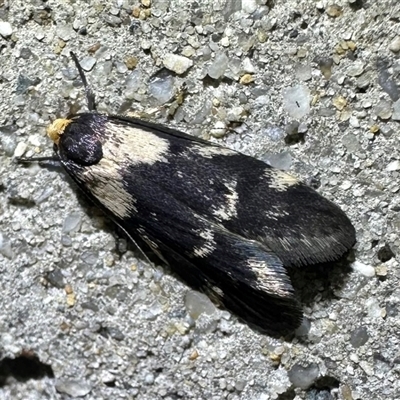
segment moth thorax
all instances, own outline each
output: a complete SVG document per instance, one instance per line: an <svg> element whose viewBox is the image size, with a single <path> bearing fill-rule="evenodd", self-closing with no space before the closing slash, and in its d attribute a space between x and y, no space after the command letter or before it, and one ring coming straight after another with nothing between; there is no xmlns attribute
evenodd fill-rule
<svg viewBox="0 0 400 400"><path fill-rule="evenodd" d="M52 124L48 126L46 130L47 134L52 141L53 141L57 146L59 141L60 137L64 132L65 128L72 122L70 119L64 119L60 118L62 119L56 119Z"/></svg>

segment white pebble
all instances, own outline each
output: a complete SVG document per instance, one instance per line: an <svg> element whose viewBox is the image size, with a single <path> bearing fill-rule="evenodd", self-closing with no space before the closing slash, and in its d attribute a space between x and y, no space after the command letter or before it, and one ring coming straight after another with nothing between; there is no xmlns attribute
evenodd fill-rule
<svg viewBox="0 0 400 400"><path fill-rule="evenodd" d="M186 57L170 53L166 54L163 60L163 63L166 68L178 74L182 74L186 72L193 64L193 61Z"/></svg>
<svg viewBox="0 0 400 400"><path fill-rule="evenodd" d="M343 182L340 187L342 188L340 189L347 190L352 186L352 183L350 181L347 180L343 181Z"/></svg>
<svg viewBox="0 0 400 400"><path fill-rule="evenodd" d="M42 41L45 37L45 34L43 30L40 30L35 33L35 37L38 41Z"/></svg>
<svg viewBox="0 0 400 400"><path fill-rule="evenodd" d="M355 116L351 116L349 120L350 125L355 128L361 127L360 126L360 124L358 118Z"/></svg>
<svg viewBox="0 0 400 400"><path fill-rule="evenodd" d="M220 44L224 47L229 47L230 43L229 38L225 36L221 39Z"/></svg>
<svg viewBox="0 0 400 400"><path fill-rule="evenodd" d="M375 274L375 270L372 266L364 264L358 261L356 261L351 264L351 268L355 271L358 272L363 275L369 277L373 277Z"/></svg>
<svg viewBox="0 0 400 400"><path fill-rule="evenodd" d="M208 68L208 74L211 78L215 79L219 79L225 72L229 62L229 60L225 53L220 53L215 56L215 58L211 64Z"/></svg>
<svg viewBox="0 0 400 400"><path fill-rule="evenodd" d="M243 60L242 65L243 71L250 74L254 74L256 71L255 67L254 66L251 62L249 58L247 57Z"/></svg>
<svg viewBox="0 0 400 400"><path fill-rule="evenodd" d="M400 99L393 103L393 110L392 119L398 121L400 121Z"/></svg>
<svg viewBox="0 0 400 400"><path fill-rule="evenodd" d="M310 90L306 86L302 85L298 85L285 89L283 93L284 107L290 116L295 119L299 119L307 115L310 111L310 103L311 99Z"/></svg>
<svg viewBox="0 0 400 400"><path fill-rule="evenodd" d="M96 58L88 56L86 57L84 57L80 62L80 64L83 70L87 72L91 71L97 61Z"/></svg>
<svg viewBox="0 0 400 400"><path fill-rule="evenodd" d="M400 170L400 161L398 160L394 160L387 165L386 170L389 171L395 171Z"/></svg>
<svg viewBox="0 0 400 400"><path fill-rule="evenodd" d="M13 30L11 25L9 22L3 21L0 20L0 35L4 37L8 37L12 35Z"/></svg>
<svg viewBox="0 0 400 400"><path fill-rule="evenodd" d="M14 157L20 157L26 152L27 148L27 144L24 142L19 142L14 151Z"/></svg>
<svg viewBox="0 0 400 400"><path fill-rule="evenodd" d="M242 11L248 14L252 14L257 8L257 1L255 0L244 0L242 3Z"/></svg>
<svg viewBox="0 0 400 400"><path fill-rule="evenodd" d="M389 50L390 50L395 53L399 52L400 50L400 36L397 36L389 45Z"/></svg>

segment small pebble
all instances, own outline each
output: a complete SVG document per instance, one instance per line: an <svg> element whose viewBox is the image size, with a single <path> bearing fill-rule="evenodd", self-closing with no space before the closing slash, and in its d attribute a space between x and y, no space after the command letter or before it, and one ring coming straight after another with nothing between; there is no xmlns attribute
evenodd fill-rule
<svg viewBox="0 0 400 400"><path fill-rule="evenodd" d="M312 78L311 67L309 64L298 64L296 67L296 77L300 80L305 82L310 80Z"/></svg>
<svg viewBox="0 0 400 400"><path fill-rule="evenodd" d="M390 97L394 101L399 100L400 96L400 92L399 87L396 81L392 75L388 64L384 62L377 62L378 72L378 83L382 88Z"/></svg>
<svg viewBox="0 0 400 400"><path fill-rule="evenodd" d="M320 371L318 366L316 363L312 363L304 367L299 364L295 364L288 373L289 379L294 387L300 388L304 390L309 388L315 381L318 377Z"/></svg>
<svg viewBox="0 0 400 400"><path fill-rule="evenodd" d="M125 74L128 70L128 68L125 63L117 61L116 60L115 65L116 69L118 73L123 74Z"/></svg>
<svg viewBox="0 0 400 400"><path fill-rule="evenodd" d="M275 153L268 153L263 156L262 160L264 161L273 167L278 169L285 170L289 170L291 166L292 162L292 157L290 153L288 152L282 152L277 154Z"/></svg>
<svg viewBox="0 0 400 400"><path fill-rule="evenodd" d="M392 106L393 106L392 120L399 121L400 121L400 99L395 102L394 102Z"/></svg>
<svg viewBox="0 0 400 400"><path fill-rule="evenodd" d="M115 382L116 378L115 379L115 375L108 371L102 371L101 374L101 381L104 383L109 384Z"/></svg>
<svg viewBox="0 0 400 400"><path fill-rule="evenodd" d="M192 361L198 358L199 356L198 350L196 349L190 354L189 359L190 360Z"/></svg>
<svg viewBox="0 0 400 400"><path fill-rule="evenodd" d="M255 0L246 0L242 2L242 10L244 13L251 14L256 11L257 7L257 1Z"/></svg>
<svg viewBox="0 0 400 400"><path fill-rule="evenodd" d="M55 385L56 390L61 393L64 393L72 397L83 397L87 395L92 389L91 385L88 383L80 381L64 380L58 380Z"/></svg>
<svg viewBox="0 0 400 400"><path fill-rule="evenodd" d="M201 293L193 290L189 290L185 296L185 306L190 316L194 319L198 319L201 314L204 313L208 315L212 315L217 311L215 306L208 297Z"/></svg>
<svg viewBox="0 0 400 400"><path fill-rule="evenodd" d="M339 95L340 96L335 97L332 102L336 109L337 109L340 111L341 111L346 107L347 103L347 101L343 96Z"/></svg>
<svg viewBox="0 0 400 400"><path fill-rule="evenodd" d="M178 74L179 75L184 73L193 65L193 61L186 57L170 53L166 54L163 60L163 65L168 69Z"/></svg>
<svg viewBox="0 0 400 400"><path fill-rule="evenodd" d="M220 41L221 46L225 47L229 47L230 46L230 42L228 37L224 36L226 37L223 37Z"/></svg>
<svg viewBox="0 0 400 400"><path fill-rule="evenodd" d="M386 171L396 171L400 170L400 162L399 160L395 160L391 162L386 166Z"/></svg>
<svg viewBox="0 0 400 400"><path fill-rule="evenodd" d="M400 36L397 36L389 45L389 50L390 50L395 53L398 53L400 50Z"/></svg>
<svg viewBox="0 0 400 400"><path fill-rule="evenodd" d="M358 118L355 116L351 116L349 120L349 121L351 127L356 128L360 127L360 124Z"/></svg>
<svg viewBox="0 0 400 400"><path fill-rule="evenodd" d="M214 126L210 131L210 133L213 137L220 138L226 135L226 126L224 122L222 121L217 121Z"/></svg>
<svg viewBox="0 0 400 400"><path fill-rule="evenodd" d="M373 277L375 274L375 268L374 268L371 266L358 261L354 261L350 266L353 270L367 277Z"/></svg>
<svg viewBox="0 0 400 400"><path fill-rule="evenodd" d="M19 142L16 147L14 153L14 157L18 158L19 157L20 157L26 152L27 148L27 144L24 142Z"/></svg>
<svg viewBox="0 0 400 400"><path fill-rule="evenodd" d="M352 184L350 181L346 180L344 181L343 182L340 187L343 190L349 190L347 189L351 188Z"/></svg>
<svg viewBox="0 0 400 400"><path fill-rule="evenodd" d="M38 41L42 41L45 37L45 35L44 31L40 30L36 32L35 33L35 37Z"/></svg>
<svg viewBox="0 0 400 400"><path fill-rule="evenodd" d="M11 242L9 238L1 232L0 233L0 254L9 259L12 259L14 255L11 245Z"/></svg>
<svg viewBox="0 0 400 400"><path fill-rule="evenodd" d="M369 298L365 300L365 305L367 312L368 317L374 319L379 319L384 317L385 315L385 309L380 308L379 301L375 298Z"/></svg>
<svg viewBox="0 0 400 400"><path fill-rule="evenodd" d="M290 116L295 119L299 119L305 116L310 112L310 107L311 97L310 90L306 86L302 85L298 85L285 89L283 94L284 102L284 107Z"/></svg>
<svg viewBox="0 0 400 400"><path fill-rule="evenodd" d="M328 6L326 10L327 15L333 18L336 18L340 16L343 12L342 8L338 5L337 4L333 4L333 5Z"/></svg>
<svg viewBox="0 0 400 400"><path fill-rule="evenodd" d="M128 69L131 70L135 69L139 61L137 57L131 56L130 56L125 59L125 63Z"/></svg>
<svg viewBox="0 0 400 400"><path fill-rule="evenodd" d="M387 266L385 265L377 265L379 266L375 267L376 275L382 277L383 277L387 276L388 270Z"/></svg>
<svg viewBox="0 0 400 400"><path fill-rule="evenodd" d="M229 60L225 53L221 53L217 54L214 60L210 66L208 68L208 74L211 78L216 79L218 79L222 77L226 70L228 66Z"/></svg>
<svg viewBox="0 0 400 400"><path fill-rule="evenodd" d="M62 230L63 233L70 233L79 231L82 221L82 217L80 213L78 212L73 212L69 214L65 218Z"/></svg>
<svg viewBox="0 0 400 400"><path fill-rule="evenodd" d="M370 376L374 375L374 370L372 365L366 361L360 361L359 366L360 364L360 366L366 374L366 375Z"/></svg>
<svg viewBox="0 0 400 400"><path fill-rule="evenodd" d="M54 270L47 273L45 277L49 284L57 288L61 289L66 287L64 275L62 273L60 269L54 269Z"/></svg>
<svg viewBox="0 0 400 400"><path fill-rule="evenodd" d="M4 37L8 37L12 35L13 31L11 24L9 22L3 21L0 20L0 35Z"/></svg>
<svg viewBox="0 0 400 400"><path fill-rule="evenodd" d="M88 56L89 57L84 57L81 61L80 59L80 64L83 70L87 72L91 71L94 66L96 63L96 58Z"/></svg>
<svg viewBox="0 0 400 400"><path fill-rule="evenodd" d="M253 82L254 82L254 76L250 74L246 74L241 77L239 82L244 85L247 85Z"/></svg>
<svg viewBox="0 0 400 400"><path fill-rule="evenodd" d="M256 70L250 59L247 57L243 60L242 64L242 68L244 72L249 74L253 74L257 71Z"/></svg>
<svg viewBox="0 0 400 400"><path fill-rule="evenodd" d="M322 58L318 60L318 65L325 79L329 80L332 74L332 70L333 60L332 58Z"/></svg>
<svg viewBox="0 0 400 400"><path fill-rule="evenodd" d="M368 331L366 327L362 326L357 328L353 331L352 332L350 338L350 344L355 348L361 347L362 346L368 341L369 337Z"/></svg>
<svg viewBox="0 0 400 400"><path fill-rule="evenodd" d="M148 385L150 385L154 383L154 380L155 378L153 374L150 373L145 376L145 383Z"/></svg>
<svg viewBox="0 0 400 400"><path fill-rule="evenodd" d="M0 144L2 147L6 155L10 157L14 155L15 150L17 146L17 136L10 131L11 132L6 132L2 129L0 132Z"/></svg>
<svg viewBox="0 0 400 400"><path fill-rule="evenodd" d="M234 387L235 385L235 389L239 392L243 391L246 385L246 380L242 379L240 379L236 381Z"/></svg>
<svg viewBox="0 0 400 400"><path fill-rule="evenodd" d="M66 42L70 40L75 34L73 30L72 26L66 25L61 25L57 26L57 32L56 30L57 35L62 41Z"/></svg>
<svg viewBox="0 0 400 400"><path fill-rule="evenodd" d="M375 105L374 111L377 116L383 120L385 120L389 119L392 115L392 103L386 100L380 100L376 106Z"/></svg>
<svg viewBox="0 0 400 400"><path fill-rule="evenodd" d="M357 79L356 84L359 89L365 89L369 87L371 83L371 74L369 73L362 73Z"/></svg>
<svg viewBox="0 0 400 400"><path fill-rule="evenodd" d="M346 72L348 76L356 77L361 75L364 71L364 63L360 62L361 61L357 61L348 67Z"/></svg>
<svg viewBox="0 0 400 400"><path fill-rule="evenodd" d="M174 94L174 84L175 80L173 76L167 75L171 73L165 74L161 73L151 79L149 83L148 89L153 98L156 99L159 104L164 104L172 98Z"/></svg>
<svg viewBox="0 0 400 400"><path fill-rule="evenodd" d="M380 129L379 126L380 125L375 124L373 125L369 128L369 129L371 133L375 135L376 134L378 133Z"/></svg>

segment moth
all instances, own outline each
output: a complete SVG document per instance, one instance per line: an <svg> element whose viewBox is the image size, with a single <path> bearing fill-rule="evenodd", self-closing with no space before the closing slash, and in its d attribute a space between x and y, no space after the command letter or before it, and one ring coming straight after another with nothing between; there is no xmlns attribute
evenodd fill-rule
<svg viewBox="0 0 400 400"><path fill-rule="evenodd" d="M85 88L89 111L56 120L46 129L54 144L54 155L81 190L111 218L135 242L148 247L184 281L193 288L204 292L214 301L250 324L269 334L283 334L294 330L302 321L302 311L287 272L288 268L337 260L355 244L355 228L340 208L294 177L259 160L168 127L121 115L106 115L96 112L95 98L76 56L71 54Z"/></svg>

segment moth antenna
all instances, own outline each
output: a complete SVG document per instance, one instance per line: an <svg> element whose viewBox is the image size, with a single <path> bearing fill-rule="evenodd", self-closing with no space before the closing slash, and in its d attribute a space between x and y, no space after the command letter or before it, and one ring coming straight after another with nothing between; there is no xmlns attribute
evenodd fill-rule
<svg viewBox="0 0 400 400"><path fill-rule="evenodd" d="M33 162L37 162L50 161L57 162L61 161L58 159L60 158L55 155L51 156L35 157L29 158L23 157L19 157L15 159L17 163L24 164L28 164Z"/></svg>
<svg viewBox="0 0 400 400"><path fill-rule="evenodd" d="M54 156L32 157L33 158L20 157L15 159L16 164L21 164L25 165L30 164L33 162L38 162L39 166L42 167L50 169L59 169L60 166L61 168L61 163L59 158L55 155Z"/></svg>
<svg viewBox="0 0 400 400"><path fill-rule="evenodd" d="M94 94L91 87L88 83L86 77L82 68L75 54L71 50L70 54L78 70L81 79L85 89L86 97L89 111L96 111L95 95Z"/></svg>

